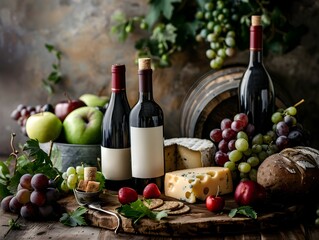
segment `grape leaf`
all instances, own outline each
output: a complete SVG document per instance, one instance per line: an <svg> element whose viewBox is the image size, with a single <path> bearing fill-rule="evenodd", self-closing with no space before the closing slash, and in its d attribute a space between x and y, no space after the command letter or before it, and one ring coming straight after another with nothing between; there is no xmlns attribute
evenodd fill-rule
<svg viewBox="0 0 319 240"><path fill-rule="evenodd" d="M0 199L1 199L10 194L14 194L16 192L21 176L26 173L34 174L37 173L42 173L51 179L55 179L57 175L61 175L57 168L54 167L52 162L49 156L40 148L38 140L30 139L26 141L23 147L23 152L16 158L11 155L8 160L0 164ZM8 170L13 168L8 167L15 163L16 164L12 173L8 172Z"/></svg>
<svg viewBox="0 0 319 240"><path fill-rule="evenodd" d="M155 39L159 42L162 42L165 46L165 48L168 48L167 43L168 42L175 43L176 37L177 36L175 32L176 30L176 29L172 24L169 24L165 25L165 28L160 27L156 27L153 32L151 39Z"/></svg>
<svg viewBox="0 0 319 240"><path fill-rule="evenodd" d="M86 208L81 206L82 207L79 207L75 210L67 213L63 213L62 217L60 218L60 222L65 225L74 227L77 226L87 225L83 216L87 211L87 209Z"/></svg>
<svg viewBox="0 0 319 240"><path fill-rule="evenodd" d="M252 207L248 206L240 206L240 207L233 209L232 208L228 216L232 218L237 214L241 214L248 217L255 219L257 219L257 214L253 209Z"/></svg>
<svg viewBox="0 0 319 240"><path fill-rule="evenodd" d="M129 204L122 205L121 207L117 208L117 211L125 217L134 219L134 224L136 223L142 218L146 216L154 220L159 220L164 217L167 217L167 213L166 211L156 212L152 211L147 207L143 204L142 200L139 199Z"/></svg>
<svg viewBox="0 0 319 240"><path fill-rule="evenodd" d="M158 0L153 0L149 2L150 6L150 9L148 14L145 18L145 19L149 26L153 26L153 25L159 18L162 13L164 17L169 20L172 17L174 8L173 3L176 2L181 2L181 0L164 0L166 1Z"/></svg>

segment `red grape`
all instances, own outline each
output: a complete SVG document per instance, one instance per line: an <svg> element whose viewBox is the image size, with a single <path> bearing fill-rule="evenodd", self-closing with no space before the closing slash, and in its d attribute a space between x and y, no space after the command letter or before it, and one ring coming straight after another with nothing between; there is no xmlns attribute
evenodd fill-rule
<svg viewBox="0 0 319 240"><path fill-rule="evenodd" d="M47 202L55 202L59 199L60 195L59 191L55 188L48 188L46 192L46 198Z"/></svg>
<svg viewBox="0 0 319 240"><path fill-rule="evenodd" d="M243 122L239 120L234 120L236 121L233 121L231 125L231 129L237 132L242 131L244 128L244 124Z"/></svg>
<svg viewBox="0 0 319 240"><path fill-rule="evenodd" d="M34 204L38 206L43 206L46 202L46 196L44 192L40 191L34 191L31 193L30 200L33 204Z"/></svg>
<svg viewBox="0 0 319 240"><path fill-rule="evenodd" d="M218 145L218 149L223 152L226 153L227 153L229 149L228 148L228 142L227 141L223 139L223 140L220 141Z"/></svg>
<svg viewBox="0 0 319 240"><path fill-rule="evenodd" d="M229 162L228 155L226 153L219 151L217 151L215 155L215 160L216 164L220 166L224 166L224 165L228 160Z"/></svg>
<svg viewBox="0 0 319 240"><path fill-rule="evenodd" d="M20 183L21 187L22 187L26 189L31 190L33 189L31 185L31 183L32 175L30 174L25 174L23 175L22 175L20 179Z"/></svg>
<svg viewBox="0 0 319 240"><path fill-rule="evenodd" d="M9 207L11 212L15 213L19 213L21 208L23 205L19 202L15 196L13 197L12 197L9 203Z"/></svg>
<svg viewBox="0 0 319 240"><path fill-rule="evenodd" d="M17 121L21 116L20 110L19 112L16 108L15 110L13 110L10 117L14 120Z"/></svg>
<svg viewBox="0 0 319 240"><path fill-rule="evenodd" d="M33 189L38 190L42 190L47 188L49 184L49 180L47 176L41 173L38 173L34 175L31 180L31 187L32 185Z"/></svg>
<svg viewBox="0 0 319 240"><path fill-rule="evenodd" d="M218 128L214 129L210 132L210 136L211 140L217 143L221 141L222 139L222 133L221 129L216 129Z"/></svg>
<svg viewBox="0 0 319 240"><path fill-rule="evenodd" d="M290 127L296 125L297 121L295 117L288 115L287 114L284 118L284 122Z"/></svg>
<svg viewBox="0 0 319 240"><path fill-rule="evenodd" d="M226 118L222 120L220 125L220 129L223 131L224 130L231 127L231 125L232 121L230 119Z"/></svg>
<svg viewBox="0 0 319 240"><path fill-rule="evenodd" d="M253 124L249 123L248 124L245 129L245 131L249 137L252 137L254 134L255 130L255 126Z"/></svg>
<svg viewBox="0 0 319 240"><path fill-rule="evenodd" d="M276 128L276 132L278 136L288 136L289 132L289 128L287 124L285 122L281 121L282 122L277 123Z"/></svg>
<svg viewBox="0 0 319 240"><path fill-rule="evenodd" d="M245 113L239 113L234 116L234 120L238 120L242 122L245 128L247 126L249 122L248 117Z"/></svg>
<svg viewBox="0 0 319 240"><path fill-rule="evenodd" d="M301 145L303 139L303 135L300 131L296 130L291 131L288 135L289 143L290 141L293 145L298 146L296 145Z"/></svg>
<svg viewBox="0 0 319 240"><path fill-rule="evenodd" d="M234 139L235 138L237 133L235 131L230 128L226 128L226 129L222 131L222 133L223 139L227 141L228 142L232 139Z"/></svg>
<svg viewBox="0 0 319 240"><path fill-rule="evenodd" d="M289 145L289 139L285 136L279 136L276 140L276 145L277 145L279 150L281 150L288 147Z"/></svg>
<svg viewBox="0 0 319 240"><path fill-rule="evenodd" d="M235 150L236 149L235 144L236 140L234 139L233 139L229 141L228 146L229 151Z"/></svg>
<svg viewBox="0 0 319 240"><path fill-rule="evenodd" d="M38 215L38 210L37 206L29 202L30 203L28 203L21 207L20 211L20 215L24 218L28 220L35 220Z"/></svg>
<svg viewBox="0 0 319 240"><path fill-rule="evenodd" d="M19 190L16 195L17 200L22 204L26 204L26 203L30 202L30 197L31 193L28 189L24 189L24 188L20 190Z"/></svg>
<svg viewBox="0 0 319 240"><path fill-rule="evenodd" d="M9 195L9 196L4 197L1 202L1 207L3 210L4 211L9 212L10 210L9 204L11 200L14 196L13 195Z"/></svg>

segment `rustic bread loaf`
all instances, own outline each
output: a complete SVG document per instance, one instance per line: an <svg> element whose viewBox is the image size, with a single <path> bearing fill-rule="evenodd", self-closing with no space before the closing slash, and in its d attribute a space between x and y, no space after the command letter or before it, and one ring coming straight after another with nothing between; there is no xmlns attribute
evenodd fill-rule
<svg viewBox="0 0 319 240"><path fill-rule="evenodd" d="M267 191L275 195L291 196L297 194L307 194L319 189L319 151L309 147L297 147L293 148L287 148L276 154L270 156L266 159L263 162L259 167L257 173L257 182L267 189Z"/></svg>

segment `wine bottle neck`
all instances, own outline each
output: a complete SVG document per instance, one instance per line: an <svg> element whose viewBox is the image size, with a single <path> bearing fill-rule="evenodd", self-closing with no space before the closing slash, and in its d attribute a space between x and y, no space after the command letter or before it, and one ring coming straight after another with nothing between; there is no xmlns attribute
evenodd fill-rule
<svg viewBox="0 0 319 240"><path fill-rule="evenodd" d="M142 99L149 100L153 100L153 96L152 81L152 69L144 69L138 71L139 79L139 96L140 100L144 100Z"/></svg>
<svg viewBox="0 0 319 240"><path fill-rule="evenodd" d="M263 55L262 51L258 51L250 50L250 65L258 64L262 64Z"/></svg>
<svg viewBox="0 0 319 240"><path fill-rule="evenodd" d="M263 30L261 25L256 25L258 26L251 26L250 29L250 64L258 63L262 63L263 53L263 43L262 39L263 35Z"/></svg>
<svg viewBox="0 0 319 240"><path fill-rule="evenodd" d="M125 92L126 88L125 70L125 65L113 65L112 68L112 93L114 93Z"/></svg>

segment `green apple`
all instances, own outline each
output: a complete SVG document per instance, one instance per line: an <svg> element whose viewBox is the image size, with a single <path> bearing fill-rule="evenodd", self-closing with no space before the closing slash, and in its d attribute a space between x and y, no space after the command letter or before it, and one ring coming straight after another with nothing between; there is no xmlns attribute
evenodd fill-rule
<svg viewBox="0 0 319 240"><path fill-rule="evenodd" d="M102 133L101 129L103 117L103 113L95 107L91 107L85 106L86 107L81 107L74 110L70 113L66 117L63 122L63 130L66 141L71 144L100 144L102 139Z"/></svg>
<svg viewBox="0 0 319 240"><path fill-rule="evenodd" d="M87 94L83 94L79 99L83 101L87 106L94 107L104 107L107 102L108 104L109 98L108 96L98 96L93 94L85 93Z"/></svg>
<svg viewBox="0 0 319 240"><path fill-rule="evenodd" d="M26 130L28 137L32 139L36 139L41 143L43 143L56 140L59 136L61 132L62 128L62 123L60 119L54 114L50 112L42 112L40 113L34 114L30 116L27 120L26 125Z"/></svg>

